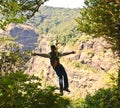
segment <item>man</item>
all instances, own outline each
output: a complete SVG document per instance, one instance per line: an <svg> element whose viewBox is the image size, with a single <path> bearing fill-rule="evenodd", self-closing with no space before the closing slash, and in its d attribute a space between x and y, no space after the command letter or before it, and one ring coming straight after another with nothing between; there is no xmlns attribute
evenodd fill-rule
<svg viewBox="0 0 120 108"><path fill-rule="evenodd" d="M57 75L59 78L60 93L63 94L63 90L68 91L66 92L70 92L69 88L68 90L69 84L68 83L68 79L65 69L62 64L61 64L59 59L61 58L59 57L65 56L71 54L75 54L75 52L74 51L70 52L62 53L57 52L56 49L55 45L52 45L51 48L51 52L47 53L49 54L45 54L41 53L43 54L34 53L33 55L37 55L43 57L51 59L50 60L50 62ZM64 88L63 85L63 78L64 80Z"/></svg>

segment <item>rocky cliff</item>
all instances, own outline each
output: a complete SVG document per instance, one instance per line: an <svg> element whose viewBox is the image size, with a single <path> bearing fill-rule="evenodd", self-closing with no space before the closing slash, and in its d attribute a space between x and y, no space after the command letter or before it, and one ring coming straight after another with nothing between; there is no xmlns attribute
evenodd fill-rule
<svg viewBox="0 0 120 108"><path fill-rule="evenodd" d="M110 73L108 72L112 72L116 70L116 62L115 55L113 54L109 44L103 39L101 38L97 38L99 39L95 39L89 40L85 42L81 42L77 41L73 46L67 45L62 48L58 48L62 51L60 52L68 52L72 50L76 51L76 53L75 55L71 55L61 58L61 62L65 67L66 70L68 74L69 81L71 93L70 94L66 93L65 94L70 96L74 96L83 97L89 92L89 93L93 93L97 90L103 87L107 87L106 82L105 84L106 77L104 77ZM58 78L55 73L51 66L50 67L49 59L40 57L39 56L35 56L31 58L31 59L28 63L28 68L26 71L26 73L30 74L34 74L38 76L43 79L43 86L46 86L47 84L51 84L55 86L58 86ZM51 37L49 36L40 36L38 40L38 46L35 51L35 52L42 53L48 53L50 50L49 46L50 46L49 42Z"/></svg>
<svg viewBox="0 0 120 108"><path fill-rule="evenodd" d="M15 37L18 39L16 40L20 45L21 43L22 49L23 50L31 50L35 49L37 40L38 39L38 35L35 31L35 30L34 26L30 25L22 24L16 24L18 25L14 24L9 24L6 30L5 31L1 30L0 31L0 36L4 35L9 36Z"/></svg>

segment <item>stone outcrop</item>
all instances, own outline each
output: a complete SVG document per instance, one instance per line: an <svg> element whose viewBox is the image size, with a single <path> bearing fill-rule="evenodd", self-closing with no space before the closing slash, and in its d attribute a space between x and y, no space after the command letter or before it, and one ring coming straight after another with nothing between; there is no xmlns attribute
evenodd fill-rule
<svg viewBox="0 0 120 108"><path fill-rule="evenodd" d="M114 54L113 54L109 44L107 44L105 40L101 38L98 39L95 39L85 42L80 43L76 42L77 43L73 46L66 45L63 49L62 47L62 52L68 52L74 49L76 52L76 54L75 55L71 55L61 58L61 62L64 66L68 74L69 81L71 92L70 94L66 93L65 94L72 96L76 96L83 97L88 93L86 92L93 93L100 88L105 87L107 87L106 86L104 82L104 74L106 74L106 72L112 69L114 69L116 60L114 58ZM37 56L35 56L31 58L30 62L28 62L28 68L26 71L26 73L30 74L34 74L44 79L43 84L45 87L46 85L47 84L51 84L55 86L58 86L58 78L50 65L49 60L48 58L44 58ZM40 37L38 40L38 46L35 51L35 52L42 53L47 53L50 51L49 44L50 37L44 36L40 36ZM84 69L79 66L80 63L82 66L86 66L90 68L93 68L100 72L93 72L90 70L86 68L86 70L84 67ZM78 68L75 68L76 63L78 63Z"/></svg>
<svg viewBox="0 0 120 108"><path fill-rule="evenodd" d="M0 30L0 35L3 35L15 37L18 39L16 41L20 44L21 44L22 47L23 45L22 50L31 50L35 49L37 40L38 39L38 35L35 31L34 27L31 25L17 24L19 25L14 24L10 24L10 26L9 24L6 30L7 31Z"/></svg>

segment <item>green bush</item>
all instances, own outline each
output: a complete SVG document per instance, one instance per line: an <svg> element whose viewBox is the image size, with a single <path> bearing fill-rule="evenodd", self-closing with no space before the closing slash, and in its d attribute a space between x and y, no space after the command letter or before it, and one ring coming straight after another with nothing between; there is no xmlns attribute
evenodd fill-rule
<svg viewBox="0 0 120 108"><path fill-rule="evenodd" d="M20 47L18 43L15 42L16 38L14 38L7 36L1 36L0 39L0 47L1 45L0 50L0 77L4 75L6 75L11 72L15 72L20 70L21 72L21 70L24 71L27 67L26 62L30 59L31 51L29 50L27 50L23 52Z"/></svg>
<svg viewBox="0 0 120 108"><path fill-rule="evenodd" d="M85 99L84 101L79 101L79 104L78 104L78 100L76 105L79 105L80 106L74 107L77 108L119 108L120 106L120 88L114 87L113 88L103 89L98 90L94 95L92 95L88 94Z"/></svg>
<svg viewBox="0 0 120 108"><path fill-rule="evenodd" d="M29 76L26 74L21 73L23 72L19 72L15 73L11 73L6 76L2 77L1 76L0 83L0 108L65 108L65 106L69 105L70 102L69 99L65 98L64 97L59 95L60 94L55 94L55 87L50 87L42 88L39 78L34 76Z"/></svg>

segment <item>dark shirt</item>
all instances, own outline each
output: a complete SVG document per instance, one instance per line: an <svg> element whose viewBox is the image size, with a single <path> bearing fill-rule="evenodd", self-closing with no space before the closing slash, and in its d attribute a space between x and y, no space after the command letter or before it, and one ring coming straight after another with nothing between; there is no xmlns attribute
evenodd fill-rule
<svg viewBox="0 0 120 108"><path fill-rule="evenodd" d="M60 60L59 59L61 54L59 52L55 53L57 52L51 52L49 53L50 57L50 62L53 68L54 68L60 64Z"/></svg>

